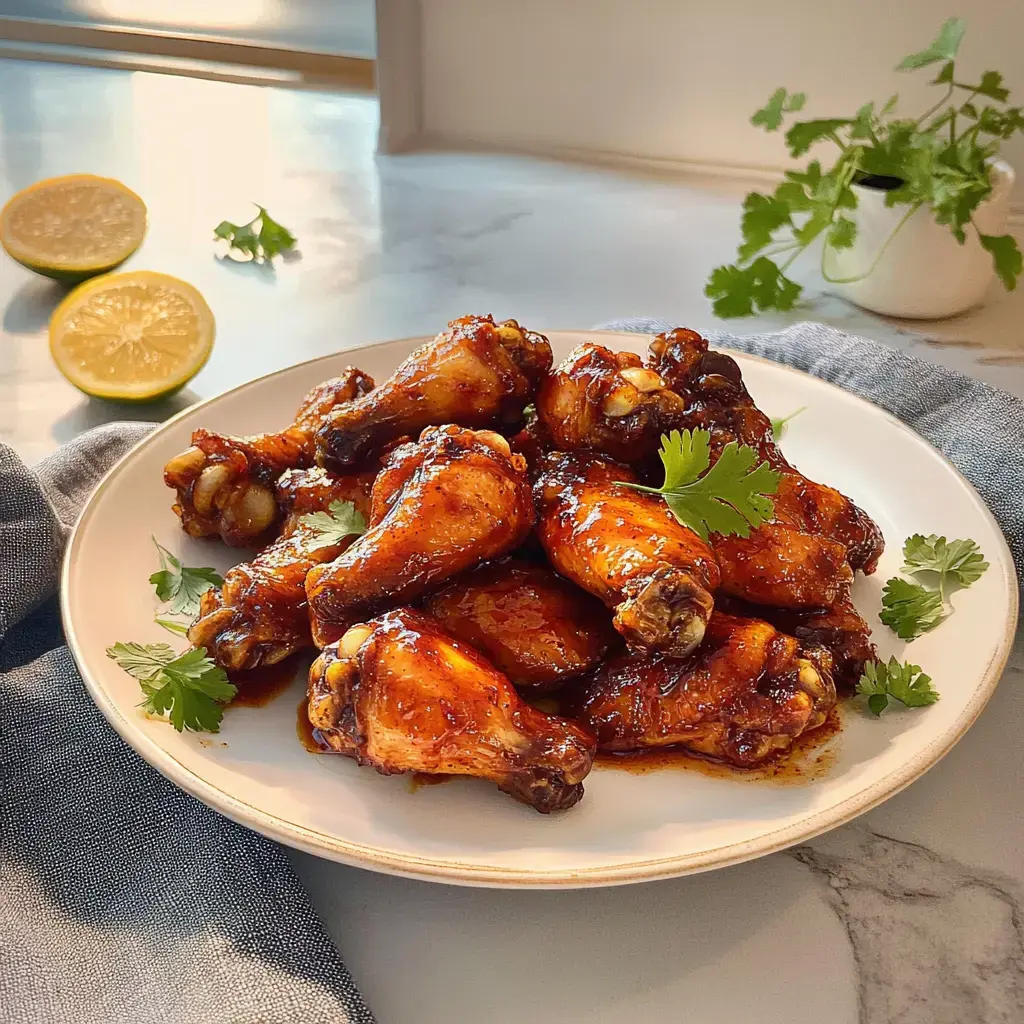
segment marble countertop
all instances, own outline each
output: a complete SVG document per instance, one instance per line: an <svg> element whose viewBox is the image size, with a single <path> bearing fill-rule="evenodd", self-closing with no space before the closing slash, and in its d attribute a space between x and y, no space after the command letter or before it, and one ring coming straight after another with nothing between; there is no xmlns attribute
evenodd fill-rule
<svg viewBox="0 0 1024 1024"><path fill-rule="evenodd" d="M436 332L451 316L472 311L515 317L535 329L573 328L631 315L656 315L700 329L718 326L701 291L710 268L729 259L737 242L740 186L731 182L671 181L508 157L441 154L374 157L376 110L372 99L0 60L0 200L42 176L84 170L121 177L150 203L150 234L129 266L177 273L202 289L218 319L218 342L211 361L187 391L158 407L123 407L87 400L59 377L47 353L45 323L62 290L5 260L0 267L0 437L31 463L86 428L111 419L163 417L190 402L303 359L380 339ZM1001 686L977 724L948 757L909 789L853 823L792 851L714 873L629 887L571 892L509 892L452 888L349 869L296 853L293 860L380 1024L476 1024L708 1020L835 1024L994 1024L1024 1019L1024 793L1020 739L1024 732L1024 652L1018 644ZM984 308L953 321L924 325L878 319L818 291L809 280L809 302L789 316L723 325L740 334L816 318L933 359L1024 396L1024 293L994 292ZM210 238L213 224L246 215L248 200L258 200L300 237L301 258L271 270L217 260Z"/></svg>

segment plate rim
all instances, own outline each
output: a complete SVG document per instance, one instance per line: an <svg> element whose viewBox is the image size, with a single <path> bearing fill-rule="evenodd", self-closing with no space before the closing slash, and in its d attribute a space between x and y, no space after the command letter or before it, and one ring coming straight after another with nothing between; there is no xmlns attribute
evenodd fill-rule
<svg viewBox="0 0 1024 1024"><path fill-rule="evenodd" d="M88 671L71 615L69 584L73 560L102 493L135 455L182 420L215 401L292 370L392 345L418 345L430 340L433 334L383 340L311 358L264 374L184 408L139 440L100 478L73 527L62 558L59 603L65 638L88 693L117 733L144 760L180 788L233 821L294 848L341 863L427 881L492 888L562 889L623 885L709 871L766 856L845 824L902 791L942 760L972 726L994 693L1009 657L1016 632L1019 596L1013 559L1002 530L979 493L947 457L901 420L864 398L795 367L760 356L720 346L732 355L823 385L864 406L937 456L964 486L1001 541L999 566L1008 599L1002 639L992 653L971 699L949 730L936 738L896 772L835 805L757 837L695 853L631 861L621 865L570 870L508 868L466 864L443 859L393 854L387 850L352 842L290 822L245 802L203 779L143 733L119 709L96 678ZM583 328L546 331L546 336L582 334L635 339L648 333Z"/></svg>

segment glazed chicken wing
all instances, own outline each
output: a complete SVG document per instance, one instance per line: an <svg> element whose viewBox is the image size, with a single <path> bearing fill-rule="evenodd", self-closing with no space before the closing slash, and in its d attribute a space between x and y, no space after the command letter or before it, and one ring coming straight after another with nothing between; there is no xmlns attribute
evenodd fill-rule
<svg viewBox="0 0 1024 1024"><path fill-rule="evenodd" d="M435 620L410 608L400 608L350 629L337 644L327 648L310 670L309 717L324 743L385 775L407 772L473 776L494 781L499 788L544 813L577 804L583 793L582 781L591 769L596 745L592 735L573 721L541 713L524 702L507 679L474 650L447 635Z"/></svg>
<svg viewBox="0 0 1024 1024"><path fill-rule="evenodd" d="M663 500L617 485L636 480L627 468L590 456L551 451L540 460L533 492L538 514L537 535L552 565L562 574L615 610L614 626L632 646L681 658L699 644L714 603L710 592L719 585L719 570L711 549L699 536L678 522Z"/></svg>
<svg viewBox="0 0 1024 1024"><path fill-rule="evenodd" d="M202 596L200 615L187 634L195 647L205 647L213 661L232 672L278 663L296 651L311 646L309 619L304 584L309 569L340 554L355 538L344 538L340 543L324 545L321 533L302 521L305 514L327 510L334 500L351 501L364 516L368 514L373 471L338 478L319 468L287 471L277 484L277 504L288 513L280 536L248 563L237 565L226 573L223 588L209 590Z"/></svg>
<svg viewBox="0 0 1024 1024"><path fill-rule="evenodd" d="M867 661L877 660L877 651L871 640L871 628L854 606L849 596L844 594L830 607L823 610L801 611L782 608L762 607L728 599L716 603L716 607L723 606L723 610L736 615L763 618L781 631L796 638L805 644L824 647L832 657L834 683L841 694L853 693Z"/></svg>
<svg viewBox="0 0 1024 1024"><path fill-rule="evenodd" d="M770 420L757 408L747 390L735 360L721 352L708 351L706 340L695 332L681 328L659 335L651 342L649 364L686 403L686 416L676 425L711 430L713 457L731 440L755 448L762 458L783 474L775 499L776 522L805 533L820 536L844 547L851 569L872 573L885 545L880 530L865 512L834 488L811 481L790 465L775 442Z"/></svg>
<svg viewBox="0 0 1024 1024"><path fill-rule="evenodd" d="M356 465L400 435L416 434L426 426L453 423L472 428L513 428L521 423L523 409L533 396L538 382L551 366L551 351L546 337L524 330L513 320L496 325L491 317L466 316L450 322L449 329L411 354L387 381L355 402L333 411L317 434L318 463L341 472Z"/></svg>
<svg viewBox="0 0 1024 1024"><path fill-rule="evenodd" d="M192 435L193 446L167 463L164 473L165 484L178 492L174 508L186 533L196 538L219 535L229 546L256 546L268 540L282 513L275 500L274 485L277 478L288 469L312 466L315 452L314 435L331 410L371 391L373 379L350 366L338 377L323 382L307 393L292 425L281 432L234 438L199 429Z"/></svg>
<svg viewBox="0 0 1024 1024"><path fill-rule="evenodd" d="M847 561L847 549L840 544L823 537L773 522L751 530L748 537L711 535L711 544L721 571L721 592L763 605L800 609L818 609L830 606L843 597L853 580L853 573Z"/></svg>
<svg viewBox="0 0 1024 1024"><path fill-rule="evenodd" d="M602 603L543 566L516 559L485 564L456 579L439 592L426 599L424 607L451 636L478 649L517 686L548 690L595 667L618 638L611 625L611 617Z"/></svg>
<svg viewBox="0 0 1024 1024"><path fill-rule="evenodd" d="M483 561L493 559L519 546L533 524L533 507L523 457L512 454L507 441L497 433L446 426L425 429L419 441L395 449L374 485L370 529L332 563L313 568L305 584L312 616L314 639L321 648L336 639L351 623L385 605L413 600L433 587Z"/></svg>
<svg viewBox="0 0 1024 1024"><path fill-rule="evenodd" d="M724 615L716 610L708 625L702 645L687 659L650 658L631 652L608 662L580 682L575 710L577 719L597 733L600 749L620 751L675 745L749 769L789 749L798 736L823 724L836 699L828 653L781 634L766 622Z"/></svg>
<svg viewBox="0 0 1024 1024"><path fill-rule="evenodd" d="M536 406L540 428L554 447L569 451L593 452L626 463L644 462L657 453L663 434L678 424L685 409L685 401L666 387L666 382L654 371L644 367L640 356L631 352L616 353L600 345L584 343L544 379L537 393Z"/></svg>

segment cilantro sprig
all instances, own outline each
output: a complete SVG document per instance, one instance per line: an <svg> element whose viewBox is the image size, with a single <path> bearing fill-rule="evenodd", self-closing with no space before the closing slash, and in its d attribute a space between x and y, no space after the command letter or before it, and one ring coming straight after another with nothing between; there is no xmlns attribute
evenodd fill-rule
<svg viewBox="0 0 1024 1024"><path fill-rule="evenodd" d="M308 547L312 549L338 545L348 536L364 534L367 525L365 518L356 508L353 502L336 500L330 503L329 510L303 515L298 522L311 528L317 534Z"/></svg>
<svg viewBox="0 0 1024 1024"><path fill-rule="evenodd" d="M918 583L912 583L897 576L887 581L883 590L882 609L879 615L880 620L894 631L898 637L904 640L912 640L933 629L942 621L946 614L942 595L937 591L930 590Z"/></svg>
<svg viewBox="0 0 1024 1024"><path fill-rule="evenodd" d="M148 712L161 717L166 716L175 730L218 732L223 715L224 705L236 695L237 689L228 679L225 672L208 657L204 648L191 649L178 656L168 644L116 643L106 650L107 655L123 669L138 680L145 697L141 706Z"/></svg>
<svg viewBox="0 0 1024 1024"><path fill-rule="evenodd" d="M933 687L931 678L917 665L899 662L892 656L888 662L876 661L867 663L857 685L857 694L868 698L867 703L870 712L877 717L889 706L890 700L895 700L910 708L926 706L935 703L940 697Z"/></svg>
<svg viewBox="0 0 1024 1024"><path fill-rule="evenodd" d="M154 616L154 622L169 632L183 636L188 636L188 624L172 619L158 616Z"/></svg>
<svg viewBox="0 0 1024 1024"><path fill-rule="evenodd" d="M939 584L941 589L943 577L948 581L955 581L962 587L966 587L979 579L989 566L974 540L955 540L949 543L944 536L914 534L904 544L904 564L901 571L912 574L937 573L940 577Z"/></svg>
<svg viewBox="0 0 1024 1024"><path fill-rule="evenodd" d="M255 204L258 210L257 214L248 224L238 225L228 221L222 221L214 230L214 238L227 241L230 249L248 255L256 262L269 262L275 257L293 248L297 239L288 229L271 218L265 207Z"/></svg>
<svg viewBox="0 0 1024 1024"><path fill-rule="evenodd" d="M787 429L789 422L806 410L806 406L798 408L784 417L777 417L770 419L773 439L778 442L784 435Z"/></svg>
<svg viewBox="0 0 1024 1024"><path fill-rule="evenodd" d="M161 568L149 577L149 582L154 585L157 596L161 601L168 602L167 614L175 615L195 615L199 612L201 596L209 589L222 586L225 580L211 567L185 567L180 560L153 538L154 543L159 553Z"/></svg>
<svg viewBox="0 0 1024 1024"><path fill-rule="evenodd" d="M886 206L907 208L893 235L916 210L927 206L938 224L947 226L959 243L965 243L967 227L973 225L1005 288L1013 291L1024 265L1020 250L1012 235L986 235L973 223L973 214L992 191L990 161L999 151L1001 143L1024 131L1024 108L1005 105L1010 96L1000 73L986 70L977 81L965 82L957 77L955 61L966 25L962 18L948 19L928 48L908 56L896 68L901 72L940 65L932 84L944 89L941 99L917 118L898 115L896 94L879 107L867 102L851 117L816 119L792 124L784 136L791 157L801 157L821 143L837 146L838 156L829 169L815 158L803 170L786 172L784 181L770 194L750 193L744 201L741 228L743 238L736 263L714 268L705 289L717 316L740 317L768 310L788 310L798 301L803 288L786 275L790 266L813 241L823 237L821 273L829 283L848 283L870 275L893 236L881 246L872 266L859 277L838 279L828 274L827 250L852 248L857 238L857 224L847 213L858 205L852 185L871 179L885 179L897 185L885 192ZM779 88L750 121L768 131L779 131L786 115L803 109L806 96Z"/></svg>
<svg viewBox="0 0 1024 1024"><path fill-rule="evenodd" d="M893 577L885 584L879 618L903 640L913 640L934 628L952 613L950 591L952 587L964 588L977 581L990 566L973 540L955 540L951 542L942 536L914 534L906 540L903 550L904 562L901 571L913 577L914 583L899 577Z"/></svg>
<svg viewBox="0 0 1024 1024"><path fill-rule="evenodd" d="M659 489L627 482L618 485L663 497L678 521L706 540L710 534L749 536L751 528L758 527L774 516L774 503L769 496L777 491L780 475L764 462L758 463L758 452L751 447L730 442L723 448L716 462L711 466L709 430L672 430L663 436L659 454L665 471L665 482Z"/></svg>

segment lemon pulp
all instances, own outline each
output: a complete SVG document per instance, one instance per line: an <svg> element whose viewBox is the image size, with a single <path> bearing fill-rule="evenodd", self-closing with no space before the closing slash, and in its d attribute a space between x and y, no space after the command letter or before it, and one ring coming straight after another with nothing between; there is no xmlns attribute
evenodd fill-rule
<svg viewBox="0 0 1024 1024"><path fill-rule="evenodd" d="M97 277L73 290L55 310L50 323L50 348L58 368L71 383L90 396L127 401L153 400L178 390L197 374L209 357L215 334L214 317L203 297L192 285L168 275L145 271L135 271Z"/></svg>
<svg viewBox="0 0 1024 1024"><path fill-rule="evenodd" d="M0 243L12 258L31 270L59 280L74 282L111 270L134 253L143 240L146 226L146 207L140 197L117 180L82 174L42 180L14 195L0 212Z"/></svg>

